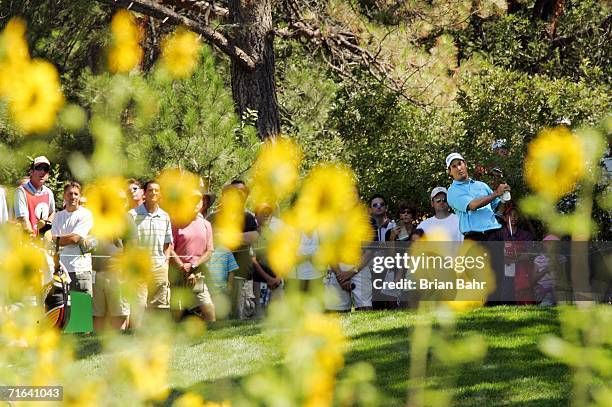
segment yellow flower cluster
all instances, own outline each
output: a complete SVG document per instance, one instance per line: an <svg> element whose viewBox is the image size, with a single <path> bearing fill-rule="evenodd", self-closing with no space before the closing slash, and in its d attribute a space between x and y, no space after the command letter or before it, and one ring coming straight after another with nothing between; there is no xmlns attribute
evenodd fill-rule
<svg viewBox="0 0 612 407"><path fill-rule="evenodd" d="M221 244L231 250L238 248L242 240L242 233L244 222L244 213L246 197L243 191L233 187L226 187L222 194L219 210L214 219L216 232L215 239L218 239Z"/></svg>
<svg viewBox="0 0 612 407"><path fill-rule="evenodd" d="M161 200L160 205L169 215L172 220L172 224L181 227L190 223L195 217L198 205L201 201L200 184L198 176L187 171L181 171L177 169L165 169L159 176L157 180L160 186L161 194Z"/></svg>
<svg viewBox="0 0 612 407"><path fill-rule="evenodd" d="M541 196L551 201L555 201L574 190L577 183L585 175L585 156L581 140L565 126L560 126L555 128L542 130L536 139L529 144L527 156L525 162L525 175L528 185Z"/></svg>
<svg viewBox="0 0 612 407"><path fill-rule="evenodd" d="M303 377L303 387L306 391L303 405L314 407L332 405L337 372L344 366L344 349L346 345L346 339L336 317L312 312L305 315L301 326L296 333L296 338L290 346L290 354L299 354L309 360L301 364L308 371Z"/></svg>
<svg viewBox="0 0 612 407"><path fill-rule="evenodd" d="M354 179L350 170L344 166L336 165L321 165L312 170L304 182L299 196L293 209L292 223L299 229L309 234L316 233L318 237L320 246L314 258L315 262L319 265L338 264L336 263L358 264L361 256L361 243L370 240L373 232L368 220L367 210L359 203Z"/></svg>
<svg viewBox="0 0 612 407"><path fill-rule="evenodd" d="M94 225L92 230L92 234L99 238L108 240L122 236L126 230L126 212L125 195L126 181L120 177L107 177L99 179L85 188L83 192L83 196L87 197L87 207L92 213L94 220Z"/></svg>
<svg viewBox="0 0 612 407"><path fill-rule="evenodd" d="M279 202L290 194L295 190L297 184L299 173L299 165L302 155L299 146L290 139L282 138L279 137L265 142L260 151L251 172L251 177L253 186L252 197L255 207L265 204L274 204Z"/></svg>
<svg viewBox="0 0 612 407"><path fill-rule="evenodd" d="M207 401L204 401L202 397L197 394L193 393L185 393L174 401L173 407L231 407L231 403L228 401L226 401L219 403Z"/></svg>
<svg viewBox="0 0 612 407"><path fill-rule="evenodd" d="M1 230L2 236L2 241L0 244L0 286L6 289L10 299L20 301L22 295L38 295L42 287L42 272L49 269L49 265L45 256L45 249L32 241L20 228L10 225L4 225Z"/></svg>
<svg viewBox="0 0 612 407"><path fill-rule="evenodd" d="M194 33L183 28L179 28L176 32L163 40L162 45L162 57L161 59L162 65L174 78L184 78L190 76L195 69L198 63L200 49L201 45L198 36Z"/></svg>
<svg viewBox="0 0 612 407"><path fill-rule="evenodd" d="M121 9L113 17L111 24L111 31L113 42L108 54L108 65L111 72L118 73L124 73L129 72L135 68L141 61L143 54L140 44L141 36L141 31L136 23L133 15L129 11Z"/></svg>
<svg viewBox="0 0 612 407"><path fill-rule="evenodd" d="M170 347L166 343L159 340L154 340L139 349L139 352L133 352L120 356L116 366L118 375L124 375L131 386L133 391L143 400L153 400L160 401L165 399L169 395L168 380L168 365L170 354Z"/></svg>
<svg viewBox="0 0 612 407"><path fill-rule="evenodd" d="M25 38L26 23L18 18L14 18L9 21L0 38L0 97L6 98L11 119L17 128L26 133L44 133L52 129L55 123L57 113L64 103L64 97L60 87L59 76L54 66L46 61L38 59L31 60Z"/></svg>

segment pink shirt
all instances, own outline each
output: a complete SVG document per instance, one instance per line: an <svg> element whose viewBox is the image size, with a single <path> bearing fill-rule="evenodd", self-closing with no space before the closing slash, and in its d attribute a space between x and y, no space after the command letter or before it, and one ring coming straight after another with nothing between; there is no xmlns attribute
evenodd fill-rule
<svg viewBox="0 0 612 407"><path fill-rule="evenodd" d="M174 250L178 256L181 256L181 261L186 262L193 263L206 253L214 251L213 244L212 227L210 222L204 219L203 215L199 214L189 225L179 229L172 227L172 233L174 241Z"/></svg>

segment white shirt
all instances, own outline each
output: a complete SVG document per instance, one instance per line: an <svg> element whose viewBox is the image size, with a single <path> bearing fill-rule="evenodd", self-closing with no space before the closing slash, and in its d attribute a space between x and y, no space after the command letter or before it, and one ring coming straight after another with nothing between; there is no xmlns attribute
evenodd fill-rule
<svg viewBox="0 0 612 407"><path fill-rule="evenodd" d="M6 194L5 190L1 187L0 188L0 224L6 223L9 220L6 199Z"/></svg>
<svg viewBox="0 0 612 407"><path fill-rule="evenodd" d="M322 272L316 268L310 260L307 260L297 265L295 273L293 277L299 280L313 280L322 277ZM315 232L311 237L304 233L301 233L300 246L298 252L300 256L306 256L310 257L314 255L318 249L319 244L318 241L318 236Z"/></svg>
<svg viewBox="0 0 612 407"><path fill-rule="evenodd" d="M76 210L71 212L64 210L57 213L52 223L52 227L51 232L53 236L75 233L83 238L87 238L93 226L93 217L91 212L84 207L80 207ZM91 253L82 254L78 244L71 244L62 247L60 251L60 261L66 268L68 272L73 272L77 274L92 270L92 264Z"/></svg>
<svg viewBox="0 0 612 407"><path fill-rule="evenodd" d="M447 235L450 242L451 241L463 241L464 237L459 228L459 217L454 214L450 214L447 218L441 219L435 217L431 217L421 222L417 227L418 229L422 229L426 235L437 230Z"/></svg>

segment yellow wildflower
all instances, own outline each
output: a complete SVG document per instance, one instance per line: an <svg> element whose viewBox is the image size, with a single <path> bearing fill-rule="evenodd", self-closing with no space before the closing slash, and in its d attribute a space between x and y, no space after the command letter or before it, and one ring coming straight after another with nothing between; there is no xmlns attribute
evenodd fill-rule
<svg viewBox="0 0 612 407"><path fill-rule="evenodd" d="M2 285L9 288L11 293L18 296L33 294L40 292L42 288L42 270L48 270L49 265L42 249L29 240L29 238L15 228L9 228L6 241L7 245L0 255L0 268Z"/></svg>
<svg viewBox="0 0 612 407"><path fill-rule="evenodd" d="M156 341L140 348L139 352L130 352L130 354L121 356L116 366L119 370L119 374L123 374L127 375L128 383L132 383L132 388L141 399L146 400L155 400L160 401L165 399L169 393L168 382L168 367L170 348L166 343L160 341Z"/></svg>
<svg viewBox="0 0 612 407"><path fill-rule="evenodd" d="M54 126L57 113L64 103L64 97L60 87L58 72L53 65L43 60L34 60L22 68L21 74L15 81L15 86L8 94L8 106L10 115L16 126L26 133L42 133L48 131Z"/></svg>
<svg viewBox="0 0 612 407"><path fill-rule="evenodd" d="M27 43L25 39L26 24L21 18L13 17L8 22L0 37L0 95L6 96L10 88L14 86L14 79L22 73L22 68L30 62L29 52Z"/></svg>
<svg viewBox="0 0 612 407"><path fill-rule="evenodd" d="M135 68L141 61L143 53L139 43L141 39L141 33L140 29L136 23L133 15L129 11L121 9L113 17L111 24L111 31L113 39L113 45L109 51L108 62L110 70L115 73L123 73L128 72Z"/></svg>
<svg viewBox="0 0 612 407"><path fill-rule="evenodd" d="M265 203L276 203L294 191L298 178L298 169L301 158L301 152L298 146L290 139L277 138L265 143L262 147L252 170L253 190L252 195L255 206Z"/></svg>
<svg viewBox="0 0 612 407"><path fill-rule="evenodd" d="M483 300L454 300L450 301L445 301L443 302L447 307L456 312L463 312L478 308L483 306L484 302Z"/></svg>
<svg viewBox="0 0 612 407"><path fill-rule="evenodd" d="M577 182L581 179L585 172L585 160L583 146L579 138L563 125L552 129L545 129L540 132L537 138L530 143L525 163L525 177L530 187L547 199L554 201L569 193L574 189Z"/></svg>
<svg viewBox="0 0 612 407"><path fill-rule="evenodd" d="M151 276L152 265L150 252L145 249L133 246L127 246L123 253L119 254L113 263L112 270L119 272L122 278L128 280L128 285L133 285L142 282L147 281ZM130 283L129 280L133 280Z"/></svg>
<svg viewBox="0 0 612 407"><path fill-rule="evenodd" d="M244 222L244 213L246 197L243 191L231 186L224 189L221 197L220 208L214 219L216 232L216 237L220 242L224 246L231 250L238 248L242 240L242 234Z"/></svg>
<svg viewBox="0 0 612 407"><path fill-rule="evenodd" d="M325 265L343 263L357 265L361 262L362 243L371 240L373 232L372 228L369 222L367 210L361 204L355 205L353 203L353 207L340 214L334 222L327 225L323 232L319 233L320 246L315 256L315 262L320 265Z"/></svg>
<svg viewBox="0 0 612 407"><path fill-rule="evenodd" d="M200 395L193 393L189 392L184 394L175 400L172 407L231 407L231 403L228 401L218 403L216 402L204 401Z"/></svg>
<svg viewBox="0 0 612 407"><path fill-rule="evenodd" d="M80 384L74 383L69 387L79 386L76 390L72 388L65 389L64 396L63 405L67 407L96 407L102 404L100 398L102 385L96 382L88 381Z"/></svg>
<svg viewBox="0 0 612 407"><path fill-rule="evenodd" d="M120 177L109 177L98 180L84 189L83 196L87 198L87 207L93 213L94 223L92 234L101 239L111 239L121 237L126 230L126 210L124 198L126 181Z"/></svg>
<svg viewBox="0 0 612 407"><path fill-rule="evenodd" d="M198 36L194 33L183 28L179 28L176 32L163 40L162 45L162 63L165 69L173 76L177 78L184 78L190 76L196 67L199 59L200 43Z"/></svg>
<svg viewBox="0 0 612 407"><path fill-rule="evenodd" d="M296 226L310 234L319 228L331 225L338 220L338 215L353 205L355 200L355 187L351 172L346 167L334 165L321 165L312 170L305 181L295 206L296 216Z"/></svg>
<svg viewBox="0 0 612 407"><path fill-rule="evenodd" d="M284 223L281 228L272 233L267 250L268 260L272 269L277 273L279 277L284 277L294 268L298 260L298 251L300 243L300 235L299 231Z"/></svg>
<svg viewBox="0 0 612 407"><path fill-rule="evenodd" d="M157 180L160 186L161 194L161 199L160 206L170 215L173 225L181 227L190 223L195 217L198 205L201 201L202 196L199 192L200 184L198 176L187 171L181 171L177 169L168 169L161 172Z"/></svg>

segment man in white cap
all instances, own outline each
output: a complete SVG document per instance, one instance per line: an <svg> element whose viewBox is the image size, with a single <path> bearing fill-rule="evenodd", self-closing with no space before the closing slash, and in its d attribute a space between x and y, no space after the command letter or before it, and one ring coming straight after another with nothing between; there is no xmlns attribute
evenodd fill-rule
<svg viewBox="0 0 612 407"><path fill-rule="evenodd" d="M426 235L439 231L447 236L448 241L463 241L464 237L459 230L459 217L451 212L447 200L447 194L448 192L446 188L437 186L433 189L430 195L432 208L434 209L435 215L421 222L417 227L417 229L421 229Z"/></svg>
<svg viewBox="0 0 612 407"><path fill-rule="evenodd" d="M500 198L506 191L510 191L510 186L505 183L501 183L494 192L486 183L470 179L466 163L461 154L455 152L448 155L445 161L448 173L453 177L453 181L447 192L449 205L459 217L459 229L466 239L482 241L495 240L496 232L501 226L496 219L495 210L501 202Z"/></svg>
<svg viewBox="0 0 612 407"><path fill-rule="evenodd" d="M49 160L44 156L39 156L34 159L30 167L30 178L28 182L20 186L16 189L14 205L15 217L18 222L23 226L24 230L33 236L38 236L40 229L50 225L53 219L55 212L55 202L53 193L49 188L44 185L48 178L51 166Z"/></svg>

